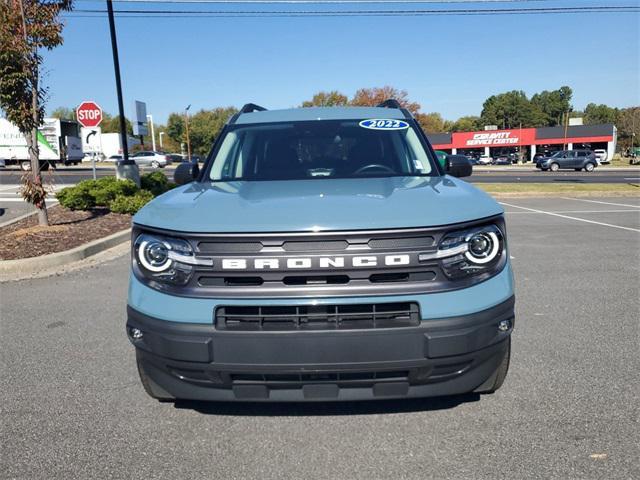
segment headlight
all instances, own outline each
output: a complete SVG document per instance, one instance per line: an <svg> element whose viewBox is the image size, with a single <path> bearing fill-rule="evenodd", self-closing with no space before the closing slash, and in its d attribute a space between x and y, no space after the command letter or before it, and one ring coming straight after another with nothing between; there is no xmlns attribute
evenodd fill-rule
<svg viewBox="0 0 640 480"><path fill-rule="evenodd" d="M439 260L442 268L447 277L451 279L458 279L470 276L491 273L495 273L502 268L506 260L506 248L504 235L498 226L494 224L450 233L445 235L439 243L438 250L434 253L420 254L419 261Z"/></svg>
<svg viewBox="0 0 640 480"><path fill-rule="evenodd" d="M139 271L146 279L177 285L183 285L189 282L195 266L204 261L195 257L190 243L180 239L143 233L138 236L134 243L134 258Z"/></svg>

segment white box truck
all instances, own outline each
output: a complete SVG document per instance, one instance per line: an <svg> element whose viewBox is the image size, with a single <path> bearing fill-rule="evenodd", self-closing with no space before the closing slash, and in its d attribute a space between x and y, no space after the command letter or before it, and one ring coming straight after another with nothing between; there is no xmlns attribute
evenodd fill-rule
<svg viewBox="0 0 640 480"><path fill-rule="evenodd" d="M65 165L77 165L83 159L82 141L80 137L80 126L76 121L51 118L46 118L39 129L37 135L41 168L47 170L49 166L61 163ZM26 139L17 127L6 119L0 117L0 158L4 160L6 165L17 164L24 170L30 169L30 158Z"/></svg>

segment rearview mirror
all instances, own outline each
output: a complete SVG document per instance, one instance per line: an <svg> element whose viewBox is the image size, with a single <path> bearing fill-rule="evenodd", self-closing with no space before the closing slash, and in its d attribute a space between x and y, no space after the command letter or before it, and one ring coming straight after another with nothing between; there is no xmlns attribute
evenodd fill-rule
<svg viewBox="0 0 640 480"><path fill-rule="evenodd" d="M175 170L174 175L174 182L178 185L183 185L192 182L197 176L199 172L199 168L197 164L187 163L180 163Z"/></svg>
<svg viewBox="0 0 640 480"><path fill-rule="evenodd" d="M472 176L472 166L468 159L463 155L448 155L446 159L446 170L448 174L459 178L463 177Z"/></svg>

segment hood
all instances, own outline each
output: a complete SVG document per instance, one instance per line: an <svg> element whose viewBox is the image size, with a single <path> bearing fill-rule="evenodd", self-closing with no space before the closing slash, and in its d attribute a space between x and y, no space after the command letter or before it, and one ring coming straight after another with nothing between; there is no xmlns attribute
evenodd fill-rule
<svg viewBox="0 0 640 480"><path fill-rule="evenodd" d="M176 188L158 197L141 209L134 217L135 224L182 232L205 233L292 232L403 228L438 226L474 220L502 213L503 209L491 197L462 180L448 176L444 177L403 177L340 179L319 179L287 181L219 182L196 182Z"/></svg>

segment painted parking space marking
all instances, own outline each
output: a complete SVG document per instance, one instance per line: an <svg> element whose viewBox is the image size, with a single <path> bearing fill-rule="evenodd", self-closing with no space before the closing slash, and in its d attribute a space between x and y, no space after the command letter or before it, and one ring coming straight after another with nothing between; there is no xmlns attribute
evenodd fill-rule
<svg viewBox="0 0 640 480"><path fill-rule="evenodd" d="M592 213L596 214L601 213L625 213L629 212L638 214L638 210L626 209L614 209L612 210L571 210L551 211L548 213L568 214L566 213L583 214L588 214ZM507 211L504 213L513 214L535 214L538 212L522 211Z"/></svg>
<svg viewBox="0 0 640 480"><path fill-rule="evenodd" d="M577 221L587 223L594 224L611 228L619 229L636 232L640 233L640 229L638 229L616 225L575 217L570 216L547 211L529 208L502 202L499 203L505 206L526 210L531 212L553 216Z"/></svg>
<svg viewBox="0 0 640 480"><path fill-rule="evenodd" d="M640 209L640 205L625 204L619 203L607 202L594 200L590 200L577 198L563 197L559 197L564 200L569 200L587 202L592 203L609 205L616 206L620 206L629 207L633 208Z"/></svg>

